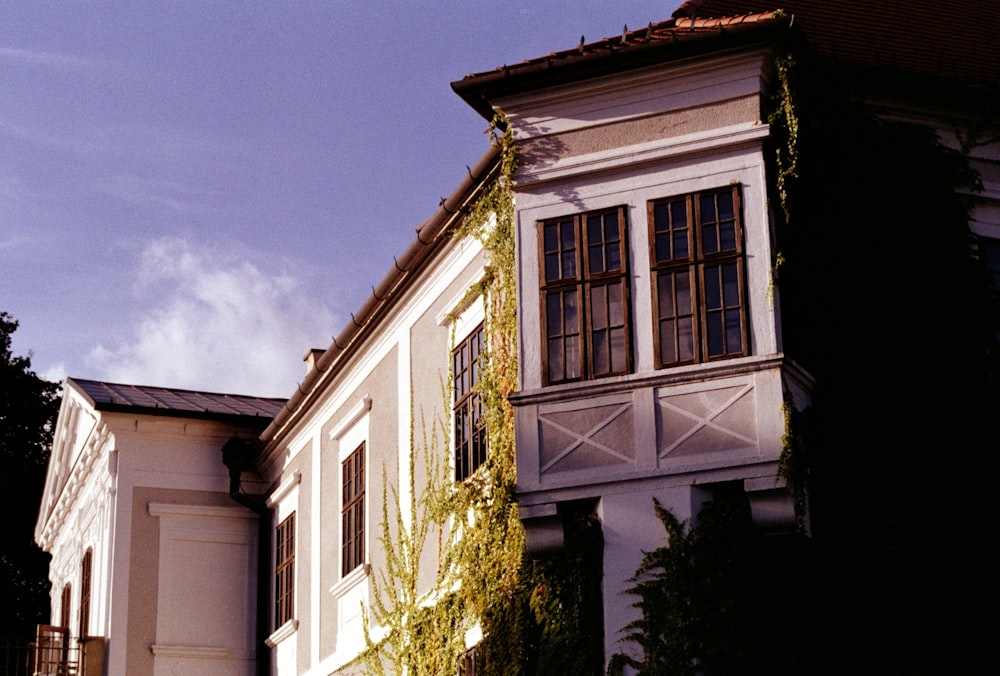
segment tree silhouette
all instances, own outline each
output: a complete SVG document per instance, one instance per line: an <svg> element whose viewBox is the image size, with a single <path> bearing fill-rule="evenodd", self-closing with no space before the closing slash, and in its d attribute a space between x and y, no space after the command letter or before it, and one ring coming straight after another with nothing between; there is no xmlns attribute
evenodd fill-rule
<svg viewBox="0 0 1000 676"><path fill-rule="evenodd" d="M59 407L58 384L46 381L31 370L31 356L15 356L11 349L12 335L20 324L6 312L0 312L0 460L0 512L7 516L7 530L0 540L0 610L0 635L34 634L34 624L48 620L49 610L48 554L41 551L33 542L34 526L44 482L52 435Z"/></svg>

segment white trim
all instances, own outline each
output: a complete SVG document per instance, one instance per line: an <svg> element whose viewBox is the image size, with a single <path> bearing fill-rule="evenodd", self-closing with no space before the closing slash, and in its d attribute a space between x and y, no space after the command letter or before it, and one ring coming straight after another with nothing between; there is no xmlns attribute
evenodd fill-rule
<svg viewBox="0 0 1000 676"><path fill-rule="evenodd" d="M196 646L169 645L153 644L150 651L156 656L161 657L168 657L192 659L223 659L229 657L231 651L227 648L219 648Z"/></svg>
<svg viewBox="0 0 1000 676"><path fill-rule="evenodd" d="M329 592L332 596L337 597L342 595L347 591L368 578L371 573L371 563L363 563L345 576L329 588Z"/></svg>
<svg viewBox="0 0 1000 676"><path fill-rule="evenodd" d="M150 502L147 507L150 515L156 517L168 516L222 518L226 519L247 520L254 516L248 509L237 507L227 507L204 505L191 505L168 503L158 503Z"/></svg>
<svg viewBox="0 0 1000 676"><path fill-rule="evenodd" d="M267 507L272 509L280 502L294 489L301 483L302 476L300 471L295 471L292 475L286 478L271 494L266 500Z"/></svg>
<svg viewBox="0 0 1000 676"><path fill-rule="evenodd" d="M278 644L296 632L300 622L294 618L287 621L278 628L267 637L264 642L269 648L273 648Z"/></svg>
<svg viewBox="0 0 1000 676"><path fill-rule="evenodd" d="M480 283L486 279L486 271L485 266L480 266L473 276L475 280L468 285L458 294L445 304L446 309L439 313L436 318L436 323L440 326L444 326L458 319L465 311L471 307L477 298L470 296L469 291L473 286Z"/></svg>
<svg viewBox="0 0 1000 676"><path fill-rule="evenodd" d="M591 174L605 170L615 169L626 164L630 166L676 158L688 155L755 142L768 137L770 129L768 124L753 122L684 135L670 140L659 139L636 145L617 147L609 150L558 159L546 167L517 175L519 186L534 186L548 182L575 176L582 173Z"/></svg>
<svg viewBox="0 0 1000 676"><path fill-rule="evenodd" d="M372 399L366 395L355 404L341 421L329 431L329 438L332 440L339 440L371 409Z"/></svg>

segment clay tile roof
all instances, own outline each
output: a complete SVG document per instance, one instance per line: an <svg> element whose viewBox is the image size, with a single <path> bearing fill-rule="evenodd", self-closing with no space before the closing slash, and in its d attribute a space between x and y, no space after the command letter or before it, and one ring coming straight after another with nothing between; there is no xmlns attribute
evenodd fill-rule
<svg viewBox="0 0 1000 676"><path fill-rule="evenodd" d="M626 27L620 34L589 43L583 36L577 46L488 71L470 74L452 84L452 88L487 119L492 119L492 108L483 100L493 96L568 81L582 70L589 76L639 67L672 58L680 58L702 49L724 46L731 40L744 37L752 39L768 28L776 29L787 26L787 20L776 18L773 11L742 13L734 16L697 18L680 17L649 24L642 28L631 30Z"/></svg>
<svg viewBox="0 0 1000 676"><path fill-rule="evenodd" d="M121 384L71 378L67 380L67 385L73 385L87 397L97 410L129 411L211 419L252 418L267 422L281 410L285 400L238 395L202 392L170 388Z"/></svg>
<svg viewBox="0 0 1000 676"><path fill-rule="evenodd" d="M918 74L940 75L974 81L998 83L1000 79L1000 49L996 46L1000 31L1000 0L963 0L957 3L944 3L937 0L780 0L687 0L674 13L674 17L720 18L755 12L782 10L789 15L824 57L841 63L879 67Z"/></svg>

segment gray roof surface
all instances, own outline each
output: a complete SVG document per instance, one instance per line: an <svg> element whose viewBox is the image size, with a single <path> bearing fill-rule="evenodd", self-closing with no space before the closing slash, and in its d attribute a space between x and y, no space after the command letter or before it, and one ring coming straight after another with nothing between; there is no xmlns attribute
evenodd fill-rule
<svg viewBox="0 0 1000 676"><path fill-rule="evenodd" d="M246 417L260 418L262 422L272 419L282 408L286 399L266 398L242 395L202 392L170 388L110 383L91 380L69 378L66 385L72 384L87 397L97 410L134 410L149 413L157 413L191 417L214 418Z"/></svg>

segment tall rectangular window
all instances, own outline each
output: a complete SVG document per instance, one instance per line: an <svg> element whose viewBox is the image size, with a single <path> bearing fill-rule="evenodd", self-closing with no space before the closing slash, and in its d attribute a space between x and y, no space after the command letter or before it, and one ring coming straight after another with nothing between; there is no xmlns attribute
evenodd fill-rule
<svg viewBox="0 0 1000 676"><path fill-rule="evenodd" d="M294 618L295 566L295 513L291 512L278 526L276 530L275 559L275 628L279 627Z"/></svg>
<svg viewBox="0 0 1000 676"><path fill-rule="evenodd" d="M342 462L342 577L364 563L365 509L365 444L363 443Z"/></svg>
<svg viewBox="0 0 1000 676"><path fill-rule="evenodd" d="M67 583L62 589L60 609L60 627L68 631L71 623L71 585Z"/></svg>
<svg viewBox="0 0 1000 676"><path fill-rule="evenodd" d="M81 586L80 607L79 630L78 636L82 638L89 635L89 622L91 595L92 575L92 550L88 549L84 555L81 565Z"/></svg>
<svg viewBox="0 0 1000 676"><path fill-rule="evenodd" d="M664 367L742 356L749 354L746 315L745 258L738 186L656 200L648 204L657 352L657 366Z"/></svg>
<svg viewBox="0 0 1000 676"><path fill-rule="evenodd" d="M481 355L483 350L484 331L482 323L452 351L452 360L454 400L453 404L455 459L455 480L461 481L467 478L486 461L487 453L487 437L480 393L477 388L481 374Z"/></svg>
<svg viewBox="0 0 1000 676"><path fill-rule="evenodd" d="M627 269L627 242L624 207L619 207L541 222L540 227L541 282L544 371L546 384L584 380L631 372L632 367Z"/></svg>

